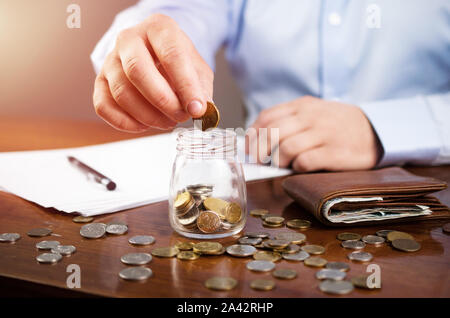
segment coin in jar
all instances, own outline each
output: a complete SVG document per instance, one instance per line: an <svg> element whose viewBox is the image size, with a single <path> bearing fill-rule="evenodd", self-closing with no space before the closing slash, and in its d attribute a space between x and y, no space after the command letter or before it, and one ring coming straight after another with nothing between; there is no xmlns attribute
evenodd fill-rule
<svg viewBox="0 0 450 318"><path fill-rule="evenodd" d="M226 249L227 253L233 256L238 257L246 257L251 256L256 253L256 248L250 245L235 244L235 245L228 246Z"/></svg>
<svg viewBox="0 0 450 318"><path fill-rule="evenodd" d="M281 258L281 254L277 252L265 251L257 251L254 255L253 253L253 258L256 260L263 260L267 261L276 262L280 260Z"/></svg>
<svg viewBox="0 0 450 318"><path fill-rule="evenodd" d="M175 247L159 247L161 248L156 248L151 251L152 256L168 258L174 257L178 254L179 250Z"/></svg>
<svg viewBox="0 0 450 318"><path fill-rule="evenodd" d="M265 272L267 272L272 270L275 268L275 264L273 262L261 260L255 260L247 263L246 268L252 271Z"/></svg>
<svg viewBox="0 0 450 318"><path fill-rule="evenodd" d="M192 198L191 194L187 191L185 191L183 192L178 194L175 199L173 204L175 209L178 210L182 209L188 205L191 202Z"/></svg>
<svg viewBox="0 0 450 318"><path fill-rule="evenodd" d="M219 276L210 278L206 281L205 282L205 286L209 289L221 291L227 291L231 290L237 286L238 282L234 278L228 277L220 277Z"/></svg>
<svg viewBox="0 0 450 318"><path fill-rule="evenodd" d="M106 225L102 223L91 223L89 224L83 225L80 230L80 235L84 237L84 238L95 239L102 237L106 232Z"/></svg>
<svg viewBox="0 0 450 318"><path fill-rule="evenodd" d="M152 270L146 267L139 266L137 267L128 267L119 272L119 277L125 280L136 281L140 281L145 280L152 276Z"/></svg>
<svg viewBox="0 0 450 318"><path fill-rule="evenodd" d="M143 265L148 263L152 260L152 256L150 254L146 253L128 253L130 254L126 254L121 257L121 262L128 265Z"/></svg>
<svg viewBox="0 0 450 318"><path fill-rule="evenodd" d="M236 202L232 202L228 204L225 210L225 217L228 222L233 224L237 223L241 220L242 216L242 210L239 204L235 203Z"/></svg>
<svg viewBox="0 0 450 318"><path fill-rule="evenodd" d="M256 290L265 291L272 290L275 286L275 282L271 280L265 279L257 279L252 281L251 280L250 286L251 288Z"/></svg>
<svg viewBox="0 0 450 318"><path fill-rule="evenodd" d="M227 207L229 203L226 201L222 199L213 197L208 197L203 201L203 205L206 209L217 213L222 220L224 220L226 216L225 213Z"/></svg>
<svg viewBox="0 0 450 318"><path fill-rule="evenodd" d="M297 273L295 270L287 268L280 268L282 269L277 269L274 271L272 273L273 276L280 279L295 279L293 278L297 277Z"/></svg>
<svg viewBox="0 0 450 318"><path fill-rule="evenodd" d="M155 238L153 236L143 235L132 236L128 241L129 243L135 245L147 245L152 244L155 242Z"/></svg>
<svg viewBox="0 0 450 318"><path fill-rule="evenodd" d="M396 239L391 242L392 245L395 249L406 252L413 252L417 251L421 248L421 244L415 241L416 240L406 239Z"/></svg>
<svg viewBox="0 0 450 318"><path fill-rule="evenodd" d="M328 279L331 280L342 280L346 277L346 273L342 271L333 269L323 269L316 272L316 278L320 280Z"/></svg>
<svg viewBox="0 0 450 318"><path fill-rule="evenodd" d="M292 219L288 221L287 221L286 225L291 228L296 229L306 229L310 227L311 227L311 222L307 220L299 219Z"/></svg>
<svg viewBox="0 0 450 318"><path fill-rule="evenodd" d="M356 251L347 255L347 257L351 260L361 262L367 262L371 261L373 257L371 253L358 251Z"/></svg>
<svg viewBox="0 0 450 318"><path fill-rule="evenodd" d="M342 241L353 240L360 240L361 238L361 236L359 234L355 233L343 232L345 233L340 233L337 235L337 239Z"/></svg>
<svg viewBox="0 0 450 318"><path fill-rule="evenodd" d="M363 241L355 240L347 240L341 242L341 246L348 249L357 249L355 250L363 249L366 245Z"/></svg>
<svg viewBox="0 0 450 318"><path fill-rule="evenodd" d="M324 253L325 252L325 248L323 246L317 245L305 245L301 247L302 250L310 254L315 255L319 255Z"/></svg>
<svg viewBox="0 0 450 318"><path fill-rule="evenodd" d="M0 242L5 242L12 243L20 239L20 234L16 233L4 233L0 235Z"/></svg>
<svg viewBox="0 0 450 318"><path fill-rule="evenodd" d="M27 232L28 236L33 237L43 237L51 234L52 232L52 230L47 228L34 228Z"/></svg>
<svg viewBox="0 0 450 318"><path fill-rule="evenodd" d="M255 210L251 210L250 213L251 216L260 217L264 215L270 214L269 213L269 211L265 209L253 209Z"/></svg>
<svg viewBox="0 0 450 318"><path fill-rule="evenodd" d="M319 289L323 292L333 294L341 295L350 293L354 288L352 283L348 281L341 281L325 280L319 285Z"/></svg>
<svg viewBox="0 0 450 318"><path fill-rule="evenodd" d="M196 222L197 222L197 227L204 233L212 233L216 232L220 229L221 225L221 220L218 214L212 211L203 211L201 212L200 212Z"/></svg>
<svg viewBox="0 0 450 318"><path fill-rule="evenodd" d="M304 260L304 264L311 267L322 267L326 265L328 261L320 257L314 256L315 257L310 257Z"/></svg>

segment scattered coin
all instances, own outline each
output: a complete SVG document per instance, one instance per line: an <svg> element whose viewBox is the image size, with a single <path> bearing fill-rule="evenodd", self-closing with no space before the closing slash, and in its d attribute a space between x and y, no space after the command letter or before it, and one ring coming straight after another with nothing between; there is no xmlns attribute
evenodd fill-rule
<svg viewBox="0 0 450 318"><path fill-rule="evenodd" d="M89 223L93 221L95 219L92 217L87 217L83 216L79 215L81 216L75 216L72 220L73 222L78 223Z"/></svg>
<svg viewBox="0 0 450 318"><path fill-rule="evenodd" d="M220 119L220 115L218 110L214 103L211 101L207 101L207 107L205 112L203 116L200 118L202 123L202 128L201 126L202 131L206 131L206 130L211 128L215 128L218 126Z"/></svg>
<svg viewBox="0 0 450 318"><path fill-rule="evenodd" d="M333 294L341 295L350 293L354 288L352 283L348 281L339 281L325 280L319 285L319 289L323 292Z"/></svg>
<svg viewBox="0 0 450 318"><path fill-rule="evenodd" d="M152 260L152 256L150 254L146 253L128 253L130 254L126 254L121 257L121 262L128 265L143 265L148 263Z"/></svg>
<svg viewBox="0 0 450 318"><path fill-rule="evenodd" d="M320 280L328 279L337 281L338 280L342 280L346 277L346 273L342 271L333 269L323 269L316 272L316 278Z"/></svg>
<svg viewBox="0 0 450 318"><path fill-rule="evenodd" d="M181 251L189 251L193 249L194 245L194 243L190 242L177 242L175 245L175 247L179 249Z"/></svg>
<svg viewBox="0 0 450 318"><path fill-rule="evenodd" d="M34 228L27 232L28 236L33 237L43 237L48 235L52 233L52 230L47 228Z"/></svg>
<svg viewBox="0 0 450 318"><path fill-rule="evenodd" d="M119 272L119 277L126 280L135 281L141 281L147 279L152 276L152 270L146 267L139 266L137 267L128 267Z"/></svg>
<svg viewBox="0 0 450 318"><path fill-rule="evenodd" d="M285 219L283 217L279 216L269 216L264 218L265 223L273 224L278 225L276 224L281 224L283 223Z"/></svg>
<svg viewBox="0 0 450 318"><path fill-rule="evenodd" d="M211 277L213 278L209 278L205 283L205 286L209 289L221 291L228 291L236 287L238 282L234 278L228 277Z"/></svg>
<svg viewBox="0 0 450 318"><path fill-rule="evenodd" d="M37 256L36 259L39 263L43 263L50 264L59 262L62 258L61 254L51 253L44 253Z"/></svg>
<svg viewBox="0 0 450 318"><path fill-rule="evenodd" d="M105 235L106 229L106 225L102 223L92 223L84 225L83 225L80 230L80 235L83 237L91 239L96 239L101 237Z"/></svg>
<svg viewBox="0 0 450 318"><path fill-rule="evenodd" d="M250 245L246 245L236 244L234 245L232 245L226 248L226 252L231 255L233 256L240 257L246 257L251 256L256 253L256 248Z"/></svg>
<svg viewBox="0 0 450 318"><path fill-rule="evenodd" d="M285 253L282 254L283 259L285 259L291 261L303 261L310 257L310 256L311 255L304 251L300 251L298 252L293 254Z"/></svg>
<svg viewBox="0 0 450 318"><path fill-rule="evenodd" d="M271 235L270 234L266 232L247 232L244 234L246 237L253 238L263 238L261 239L267 238Z"/></svg>
<svg viewBox="0 0 450 318"><path fill-rule="evenodd" d="M261 215L261 219L263 222L266 218L271 217L279 217L279 215L272 214L268 213L270 214Z"/></svg>
<svg viewBox="0 0 450 318"><path fill-rule="evenodd" d="M376 232L376 235L381 237L386 238L389 233L393 231L391 230L380 230Z"/></svg>
<svg viewBox="0 0 450 318"><path fill-rule="evenodd" d="M322 267L326 265L328 261L320 257L314 256L315 257L310 257L304 260L304 264L308 266L315 267Z"/></svg>
<svg viewBox="0 0 450 318"><path fill-rule="evenodd" d="M341 271L346 272L350 270L350 267L348 263L342 262L330 262L326 264L326 268L329 269L337 270Z"/></svg>
<svg viewBox="0 0 450 318"><path fill-rule="evenodd" d="M200 256L200 255L195 253L192 251L186 250L182 250L184 251L180 251L177 255L177 258L183 260L195 260L199 258Z"/></svg>
<svg viewBox="0 0 450 318"><path fill-rule="evenodd" d="M387 234L387 240L391 242L397 239L407 239L414 240L414 239L410 234L403 232L397 231L393 231Z"/></svg>
<svg viewBox="0 0 450 318"><path fill-rule="evenodd" d="M221 249L217 251L213 251L206 253L200 254L203 255L216 256L223 255L226 251L226 250L223 246Z"/></svg>
<svg viewBox="0 0 450 318"><path fill-rule="evenodd" d="M76 247L72 245L59 245L51 249L51 252L56 254L60 254L64 256L68 256L72 254L76 251Z"/></svg>
<svg viewBox="0 0 450 318"><path fill-rule="evenodd" d="M366 243L367 244L375 245L378 246L384 243L386 239L380 236L372 235L367 235L363 237L362 236L362 241Z"/></svg>
<svg viewBox="0 0 450 318"><path fill-rule="evenodd" d="M246 264L247 269L254 271L265 272L273 270L275 268L275 264L273 262L261 260L255 260L247 263L247 266Z"/></svg>
<svg viewBox="0 0 450 318"><path fill-rule="evenodd" d="M12 243L20 239L21 238L20 234L16 233L4 233L0 235L0 242L5 242Z"/></svg>
<svg viewBox="0 0 450 318"><path fill-rule="evenodd" d="M352 233L344 232L345 233L340 233L337 235L337 239L342 241L353 240L360 240L361 238L361 236L360 235L356 233Z"/></svg>
<svg viewBox="0 0 450 318"><path fill-rule="evenodd" d="M263 215L269 214L269 211L265 209L253 209L255 210L251 210L250 213L251 216L260 217Z"/></svg>
<svg viewBox="0 0 450 318"><path fill-rule="evenodd" d="M108 224L106 228L106 232L109 234L117 235L121 235L125 234L128 230L128 226L127 225L119 224Z"/></svg>
<svg viewBox="0 0 450 318"><path fill-rule="evenodd" d="M222 250L223 248L222 244L221 244L217 242L200 242L193 245L193 252L200 254L207 254L216 253Z"/></svg>
<svg viewBox="0 0 450 318"><path fill-rule="evenodd" d="M147 245L152 244L155 242L155 238L153 236L141 235L131 237L128 241L129 243L135 245Z"/></svg>
<svg viewBox="0 0 450 318"><path fill-rule="evenodd" d="M301 247L302 250L310 254L315 255L319 255L324 253L325 252L325 248L323 246L317 245L305 245Z"/></svg>
<svg viewBox="0 0 450 318"><path fill-rule="evenodd" d="M164 257L169 258L174 257L178 254L179 250L175 247L163 247L159 248L156 248L151 251L151 253L153 256L160 257Z"/></svg>
<svg viewBox="0 0 450 318"><path fill-rule="evenodd" d="M283 269L277 269L274 271L272 273L273 276L280 279L293 279L298 276L296 271L292 269L285 268Z"/></svg>
<svg viewBox="0 0 450 318"><path fill-rule="evenodd" d="M256 260L263 260L267 261L276 262L280 260L281 258L281 254L276 252L268 251L257 251L254 255L253 253L253 258Z"/></svg>
<svg viewBox="0 0 450 318"><path fill-rule="evenodd" d="M290 242L291 243L295 244L299 244L303 243L306 239L306 237L304 234L295 232L283 232L281 233L277 233L275 237L275 239L280 240L285 240Z"/></svg>
<svg viewBox="0 0 450 318"><path fill-rule="evenodd" d="M310 227L311 226L311 222L307 220L297 219L293 219L288 221L287 221L286 225L291 228L298 229L305 229Z"/></svg>
<svg viewBox="0 0 450 318"><path fill-rule="evenodd" d="M250 287L256 290L260 290L265 291L272 290L275 286L275 282L271 280L265 279L258 279L251 281L250 286Z"/></svg>
<svg viewBox="0 0 450 318"><path fill-rule="evenodd" d="M445 223L447 224L444 224L442 228L443 232L448 233L450 233L450 223Z"/></svg>
<svg viewBox="0 0 450 318"><path fill-rule="evenodd" d="M413 252L417 251L421 248L421 244L415 241L416 240L406 239L396 239L391 242L392 246L397 249L406 252Z"/></svg>
<svg viewBox="0 0 450 318"><path fill-rule="evenodd" d="M373 257L371 253L365 252L356 251L347 255L347 257L351 260L361 262L369 262Z"/></svg>
<svg viewBox="0 0 450 318"><path fill-rule="evenodd" d="M355 240L347 240L341 242L341 246L348 249L357 249L355 250L363 249L366 245L363 241Z"/></svg>
<svg viewBox="0 0 450 318"><path fill-rule="evenodd" d="M213 233L220 229L222 223L220 218L218 214L212 211L204 211L200 212L198 217L196 221L198 229L204 233Z"/></svg>
<svg viewBox="0 0 450 318"><path fill-rule="evenodd" d="M283 248L287 247L290 243L290 241L281 239L271 239L273 240L268 240L264 243L267 244L269 247L274 248Z"/></svg>
<svg viewBox="0 0 450 318"><path fill-rule="evenodd" d="M294 254L299 252L300 251L300 247L298 245L294 244L289 244L287 247L283 248L274 248L273 251L274 251L285 254Z"/></svg>
<svg viewBox="0 0 450 318"><path fill-rule="evenodd" d="M268 227L275 228L284 226L283 225L283 223L279 223L277 224L269 223L264 221L262 222L263 226Z"/></svg>
<svg viewBox="0 0 450 318"><path fill-rule="evenodd" d="M374 289L381 288L381 285L380 287L372 286L374 287L369 287L367 283L367 281L369 277L368 275L359 275L361 276L352 277L351 279L351 283L356 287L366 289Z"/></svg>
<svg viewBox="0 0 450 318"><path fill-rule="evenodd" d="M261 243L262 242L262 238L258 238L242 237L239 240L239 244L250 245L256 245Z"/></svg>
<svg viewBox="0 0 450 318"><path fill-rule="evenodd" d="M41 250L51 250L51 249L56 247L61 244L60 243L59 241L41 241L36 244L36 248L40 249Z"/></svg>

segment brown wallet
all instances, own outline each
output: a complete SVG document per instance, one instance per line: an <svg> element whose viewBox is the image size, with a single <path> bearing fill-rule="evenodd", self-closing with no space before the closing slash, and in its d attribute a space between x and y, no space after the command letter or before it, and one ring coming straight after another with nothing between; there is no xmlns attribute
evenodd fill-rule
<svg viewBox="0 0 450 318"><path fill-rule="evenodd" d="M326 225L335 226L347 226L354 225L392 223L432 219L443 219L450 218L450 210L437 199L429 194L445 189L447 186L445 182L429 177L418 176L398 167L393 167L376 170L329 173L301 174L289 177L283 181L283 188L294 200L311 213L320 221Z"/></svg>

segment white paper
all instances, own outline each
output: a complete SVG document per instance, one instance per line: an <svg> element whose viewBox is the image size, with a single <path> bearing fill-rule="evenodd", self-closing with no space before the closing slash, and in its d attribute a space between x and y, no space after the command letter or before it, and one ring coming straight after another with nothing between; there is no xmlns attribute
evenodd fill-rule
<svg viewBox="0 0 450 318"><path fill-rule="evenodd" d="M167 199L176 143L174 134L162 134L160 135L92 146L54 150L14 152L0 153L0 189L10 192L25 199L36 203L44 207L52 207L60 211L71 213L75 212L90 216L119 211ZM118 185L115 191L107 191L105 187L87 179L82 173L68 162L67 156L73 156L114 181ZM251 164L243 164L246 181L268 178L290 174L291 170ZM238 147L242 149L243 145L243 138L239 138Z"/></svg>

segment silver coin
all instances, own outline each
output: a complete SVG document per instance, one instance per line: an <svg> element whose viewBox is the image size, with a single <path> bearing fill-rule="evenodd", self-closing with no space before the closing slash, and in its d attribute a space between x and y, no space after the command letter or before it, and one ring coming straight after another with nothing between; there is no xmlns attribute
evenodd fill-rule
<svg viewBox="0 0 450 318"><path fill-rule="evenodd" d="M286 240L290 242L290 243L299 244L303 243L306 239L306 237L304 234L295 232L282 232L275 235L275 239L282 240Z"/></svg>
<svg viewBox="0 0 450 318"><path fill-rule="evenodd" d="M266 272L273 270L275 268L275 264L274 263L270 261L259 260L255 260L247 263L246 268L253 271Z"/></svg>
<svg viewBox="0 0 450 318"><path fill-rule="evenodd" d="M381 237L386 238L389 233L393 231L391 230L380 230L376 232L376 235Z"/></svg>
<svg viewBox="0 0 450 318"><path fill-rule="evenodd" d="M372 260L373 257L371 253L366 252L355 251L347 255L347 256L350 260L362 262L367 262L371 260Z"/></svg>
<svg viewBox="0 0 450 318"><path fill-rule="evenodd" d="M0 235L0 242L7 242L11 243L16 241L21 238L20 234L16 233L4 233Z"/></svg>
<svg viewBox="0 0 450 318"><path fill-rule="evenodd" d="M355 249L357 250L362 249L365 247L365 243L361 241L357 240L347 240L341 242L341 246L348 249Z"/></svg>
<svg viewBox="0 0 450 318"><path fill-rule="evenodd" d="M59 254L53 253L44 253L37 256L36 259L39 263L49 263L47 264L59 262L62 258L63 257Z"/></svg>
<svg viewBox="0 0 450 318"><path fill-rule="evenodd" d="M303 261L311 256L310 255L310 254L304 251L300 251L298 252L293 254L289 253L283 253L282 255L283 259L285 259L291 261Z"/></svg>
<svg viewBox="0 0 450 318"><path fill-rule="evenodd" d="M246 245L237 244L227 247L226 252L231 255L233 256L240 257L246 257L251 256L257 252L256 248L250 245Z"/></svg>
<svg viewBox="0 0 450 318"><path fill-rule="evenodd" d="M330 262L326 264L326 268L329 269L337 270L347 272L350 268L349 264L348 264L344 262Z"/></svg>
<svg viewBox="0 0 450 318"><path fill-rule="evenodd" d="M59 241L41 241L36 244L36 248L40 249L41 250L51 250L51 249L56 247L61 244L60 243Z"/></svg>
<svg viewBox="0 0 450 318"><path fill-rule="evenodd" d="M325 280L319 285L319 289L323 292L333 294L341 295L350 293L354 288L352 283L348 281L339 281Z"/></svg>
<svg viewBox="0 0 450 318"><path fill-rule="evenodd" d="M72 254L76 251L76 247L72 245L59 245L51 249L51 252L56 254L57 253L61 254L62 255L67 256Z"/></svg>
<svg viewBox="0 0 450 318"><path fill-rule="evenodd" d="M322 280L326 279L338 281L336 280L342 280L346 277L346 273L339 270L329 269L323 269L316 272L316 278Z"/></svg>
<svg viewBox="0 0 450 318"><path fill-rule="evenodd" d="M125 234L128 230L128 226L123 224L110 224L106 226L106 231L108 234L119 235Z"/></svg>
<svg viewBox="0 0 450 318"><path fill-rule="evenodd" d="M376 246L383 244L385 242L385 238L384 238L380 236L372 235L367 235L363 237L362 236L362 241L366 243L367 244L377 245Z"/></svg>
<svg viewBox="0 0 450 318"><path fill-rule="evenodd" d="M137 281L143 280L147 279L152 276L152 270L146 267L129 267L124 269L119 273L119 277L126 280Z"/></svg>
<svg viewBox="0 0 450 318"><path fill-rule="evenodd" d="M34 228L27 232L28 236L33 237L41 237L46 236L52 233L52 230L47 228Z"/></svg>
<svg viewBox="0 0 450 318"><path fill-rule="evenodd" d="M262 242L262 238L255 238L245 237L241 237L239 240L239 244L250 245L256 245L261 243Z"/></svg>
<svg viewBox="0 0 450 318"><path fill-rule="evenodd" d="M152 256L150 254L146 253L128 253L130 254L123 255L121 258L121 262L128 265L143 265L148 263L152 260Z"/></svg>
<svg viewBox="0 0 450 318"><path fill-rule="evenodd" d="M105 235L106 229L106 225L102 223L90 223L92 224L87 224L82 226L80 230L80 235L86 238L92 239L96 239L101 237Z"/></svg>
<svg viewBox="0 0 450 318"><path fill-rule="evenodd" d="M250 238L269 238L270 236L270 234L266 232L246 232L244 235Z"/></svg>
<svg viewBox="0 0 450 318"><path fill-rule="evenodd" d="M152 236L143 235L139 235L137 236L132 237L127 241L131 244L136 245L147 245L152 244L155 242L155 238Z"/></svg>

